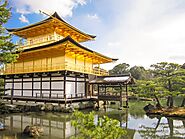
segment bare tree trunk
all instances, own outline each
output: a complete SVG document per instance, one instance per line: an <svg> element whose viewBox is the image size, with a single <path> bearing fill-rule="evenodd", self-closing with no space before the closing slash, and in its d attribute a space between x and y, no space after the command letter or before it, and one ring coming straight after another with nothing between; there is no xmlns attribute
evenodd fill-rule
<svg viewBox="0 0 185 139"><path fill-rule="evenodd" d="M185 98L184 98L181 104L181 107L184 107L185 105Z"/></svg>
<svg viewBox="0 0 185 139"><path fill-rule="evenodd" d="M168 95L167 104L168 108L172 108L173 106L173 98L171 94L169 97Z"/></svg>
<svg viewBox="0 0 185 139"><path fill-rule="evenodd" d="M182 122L185 129L185 120L182 120Z"/></svg>
<svg viewBox="0 0 185 139"><path fill-rule="evenodd" d="M173 137L173 129L174 131L173 124L173 120L171 118L167 118L168 123L170 131L170 137Z"/></svg>
<svg viewBox="0 0 185 139"><path fill-rule="evenodd" d="M162 109L162 105L161 105L159 100L157 96L154 94L154 96L157 102L156 106L158 109Z"/></svg>
<svg viewBox="0 0 185 139"><path fill-rule="evenodd" d="M158 120L158 121L155 128L155 133L160 123L161 119L161 117L157 118Z"/></svg>

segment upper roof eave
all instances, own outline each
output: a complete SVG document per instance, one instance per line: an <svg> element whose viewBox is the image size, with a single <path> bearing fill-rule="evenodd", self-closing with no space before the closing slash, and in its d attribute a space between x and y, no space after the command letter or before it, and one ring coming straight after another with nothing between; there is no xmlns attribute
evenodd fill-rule
<svg viewBox="0 0 185 139"><path fill-rule="evenodd" d="M34 24L29 25L24 27L18 28L7 28L5 29L9 32L13 32L11 33L21 31L27 29L31 27L34 27L40 25L49 21L55 18L60 21L62 22L68 27L74 30L79 33L89 37L92 39L93 39L97 36L93 35L87 34L81 31L68 23L61 18L57 13L56 11L55 13L46 19L41 21Z"/></svg>

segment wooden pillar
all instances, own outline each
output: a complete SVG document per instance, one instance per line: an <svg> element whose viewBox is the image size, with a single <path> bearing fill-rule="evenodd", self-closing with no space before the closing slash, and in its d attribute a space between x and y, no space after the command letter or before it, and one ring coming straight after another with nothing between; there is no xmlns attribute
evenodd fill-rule
<svg viewBox="0 0 185 139"><path fill-rule="evenodd" d="M49 94L49 98L51 98L51 90L52 84L51 77L52 79L51 74L51 72L49 75L50 79L49 84L50 82L50 88L49 92L50 90Z"/></svg>
<svg viewBox="0 0 185 139"><path fill-rule="evenodd" d="M84 55L84 72L86 72L86 60Z"/></svg>
<svg viewBox="0 0 185 139"><path fill-rule="evenodd" d="M75 71L76 69L77 59L76 52L75 55Z"/></svg>
<svg viewBox="0 0 185 139"><path fill-rule="evenodd" d="M98 109L100 107L99 104L99 92L100 88L99 87L99 83L98 85Z"/></svg>
<svg viewBox="0 0 185 139"><path fill-rule="evenodd" d="M22 91L21 89L22 93L21 91L21 96L23 96L23 92L24 86L23 81L24 83L23 75L22 77Z"/></svg>
<svg viewBox="0 0 185 139"><path fill-rule="evenodd" d="M64 118L63 127L63 138L65 139L66 137L66 117Z"/></svg>
<svg viewBox="0 0 185 139"><path fill-rule="evenodd" d="M5 94L6 90L5 92L6 86L6 78L4 76L3 80L4 78L4 87L3 85L4 92L3 90L4 96Z"/></svg>
<svg viewBox="0 0 185 139"><path fill-rule="evenodd" d="M92 96L94 96L94 85L92 83Z"/></svg>
<svg viewBox="0 0 185 139"><path fill-rule="evenodd" d="M13 100L14 92L14 75L13 77L12 83L11 96L11 104L13 104Z"/></svg>
<svg viewBox="0 0 185 139"><path fill-rule="evenodd" d="M120 85L120 108L124 107L123 106L122 91L122 85Z"/></svg>
<svg viewBox="0 0 185 139"><path fill-rule="evenodd" d="M51 139L51 135L52 133L51 130L52 132L51 127L51 119L49 119L49 139Z"/></svg>
<svg viewBox="0 0 185 139"><path fill-rule="evenodd" d="M98 63L98 70L99 76L101 74L100 69L100 63Z"/></svg>
<svg viewBox="0 0 185 139"><path fill-rule="evenodd" d="M42 74L40 77L40 97L42 98L43 97L42 92Z"/></svg>
<svg viewBox="0 0 185 139"><path fill-rule="evenodd" d="M33 98L34 90L34 75L32 75L32 96Z"/></svg>
<svg viewBox="0 0 185 139"><path fill-rule="evenodd" d="M87 87L86 78L84 74L84 79L85 83L84 87L85 91L85 96L87 99Z"/></svg>
<svg viewBox="0 0 185 139"><path fill-rule="evenodd" d="M126 114L125 118L127 119L125 119L126 125L126 129L128 129L128 109L126 109Z"/></svg>
<svg viewBox="0 0 185 139"><path fill-rule="evenodd" d="M128 109L128 87L126 83L126 106Z"/></svg>
<svg viewBox="0 0 185 139"><path fill-rule="evenodd" d="M64 75L64 95L65 103L65 108L66 106L66 102L67 104L66 100L67 102L66 89L66 76L67 72L65 70Z"/></svg>
<svg viewBox="0 0 185 139"><path fill-rule="evenodd" d="M13 125L14 122L13 117L12 115L10 118L10 133L13 133L13 129L15 129L13 127L14 123Z"/></svg>
<svg viewBox="0 0 185 139"><path fill-rule="evenodd" d="M21 116L21 130L22 132L24 127L23 126L23 115L19 115Z"/></svg>
<svg viewBox="0 0 185 139"><path fill-rule="evenodd" d="M75 74L75 96L77 97L78 96L77 93L77 76Z"/></svg>

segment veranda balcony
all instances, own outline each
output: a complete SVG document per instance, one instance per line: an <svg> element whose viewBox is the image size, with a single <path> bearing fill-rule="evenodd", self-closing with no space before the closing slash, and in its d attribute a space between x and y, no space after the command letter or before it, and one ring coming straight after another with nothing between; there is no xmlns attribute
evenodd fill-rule
<svg viewBox="0 0 185 139"><path fill-rule="evenodd" d="M108 75L108 72L105 70L101 68L95 67L94 68L90 67L81 66L81 65L79 66L71 63L65 62L65 64L57 63L59 64L51 65L36 65L28 67L29 66L23 67L19 67L13 68L13 66L9 68L3 68L5 69L1 68L0 70L0 74L2 75L15 74L32 73L42 72L59 71L66 70L70 71L79 72L87 74L91 74L95 75L100 76Z"/></svg>

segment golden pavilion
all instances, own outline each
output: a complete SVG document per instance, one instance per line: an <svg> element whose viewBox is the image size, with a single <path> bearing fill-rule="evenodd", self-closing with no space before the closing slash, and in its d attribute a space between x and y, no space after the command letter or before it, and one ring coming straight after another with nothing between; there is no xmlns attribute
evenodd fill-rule
<svg viewBox="0 0 185 139"><path fill-rule="evenodd" d="M91 40L94 40L96 36L91 35L87 34L72 26L65 21L55 12L55 13L44 20L21 28L11 29L7 29L10 33L19 37L25 40L24 44L19 47L23 50L19 53L19 57L16 62L6 65L2 75L4 79L5 83L5 90L7 95L12 95L15 97L12 99L19 99L23 100L24 98L31 99L39 98L39 100L51 98L82 98L86 97L90 95L89 78L91 75L95 76L107 76L108 72L100 67L101 64L108 63L118 60L103 55L88 48L82 45L81 43Z"/></svg>

